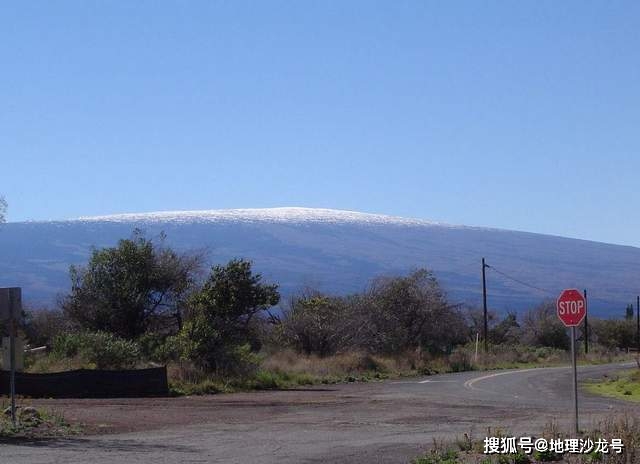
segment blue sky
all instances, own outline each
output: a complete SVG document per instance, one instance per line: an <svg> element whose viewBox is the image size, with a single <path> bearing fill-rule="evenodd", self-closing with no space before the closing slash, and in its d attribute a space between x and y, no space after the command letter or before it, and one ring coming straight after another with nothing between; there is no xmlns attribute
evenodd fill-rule
<svg viewBox="0 0 640 464"><path fill-rule="evenodd" d="M0 156L3 168L0 192L9 201L9 221L159 210L289 206L327 207L416 217L455 223L517 229L640 246L640 2L570 2L542 1L412 2L264 1L256 2L34 1L0 5L0 128Z"/></svg>

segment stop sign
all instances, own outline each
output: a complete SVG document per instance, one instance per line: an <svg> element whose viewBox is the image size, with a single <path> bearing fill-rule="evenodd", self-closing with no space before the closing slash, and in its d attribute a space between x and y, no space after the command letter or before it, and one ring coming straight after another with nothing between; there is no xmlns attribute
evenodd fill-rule
<svg viewBox="0 0 640 464"><path fill-rule="evenodd" d="M585 317L587 308L585 299L582 293L576 289L565 289L560 295L557 300L557 313L562 322L568 327L579 325Z"/></svg>

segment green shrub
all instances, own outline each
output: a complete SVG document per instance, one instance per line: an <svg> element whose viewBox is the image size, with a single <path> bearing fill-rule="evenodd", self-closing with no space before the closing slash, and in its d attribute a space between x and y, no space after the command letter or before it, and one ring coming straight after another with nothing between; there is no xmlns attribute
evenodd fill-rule
<svg viewBox="0 0 640 464"><path fill-rule="evenodd" d="M550 450L546 450L548 451L535 451L534 453L534 457L536 461L545 462L550 462L557 461L562 459L562 455L556 453Z"/></svg>
<svg viewBox="0 0 640 464"><path fill-rule="evenodd" d="M231 391L227 385L222 381L214 379L205 379L197 383L193 383L178 381L170 381L169 386L169 391L171 396L198 395L206 395L217 394Z"/></svg>
<svg viewBox="0 0 640 464"><path fill-rule="evenodd" d="M527 464L531 461L530 460L529 456L528 456L522 452L519 452L513 455L512 454L512 458L513 464Z"/></svg>
<svg viewBox="0 0 640 464"><path fill-rule="evenodd" d="M459 461L459 457L457 452L453 450L449 450L443 451L436 450L422 457L418 458L413 461L413 464L457 464Z"/></svg>
<svg viewBox="0 0 640 464"><path fill-rule="evenodd" d="M147 333L140 337L137 341L140 347L141 353L144 358L153 361L165 364L171 361L177 361L179 358L179 343L176 336L168 336L156 333Z"/></svg>
<svg viewBox="0 0 640 464"><path fill-rule="evenodd" d="M135 367L141 356L140 348L137 343L120 338L112 334L103 332L82 332L80 333L69 333L57 336L54 340L52 352L52 356L59 358L82 358L99 369L123 369Z"/></svg>
<svg viewBox="0 0 640 464"><path fill-rule="evenodd" d="M502 454L497 457L497 464L530 464L531 460L527 455L521 452L513 454Z"/></svg>
<svg viewBox="0 0 640 464"><path fill-rule="evenodd" d="M258 371L255 376L255 378L252 383L254 388L260 390L264 390L275 389L280 388L284 380L279 374L273 372L267 371Z"/></svg>

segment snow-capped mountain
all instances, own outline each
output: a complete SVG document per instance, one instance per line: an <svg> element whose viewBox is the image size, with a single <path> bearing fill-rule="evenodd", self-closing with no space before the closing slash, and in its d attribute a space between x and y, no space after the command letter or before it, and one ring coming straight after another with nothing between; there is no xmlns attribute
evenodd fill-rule
<svg viewBox="0 0 640 464"><path fill-rule="evenodd" d="M186 211L169 211L145 213L128 213L103 216L81 217L73 221L94 222L130 222L153 223L163 222L180 223L207 222L238 222L243 223L266 222L289 223L330 223L403 224L420 225L433 224L428 221L383 215L340 210L296 207L283 207L279 208L249 209L204 210Z"/></svg>
<svg viewBox="0 0 640 464"><path fill-rule="evenodd" d="M477 305L481 303L481 258L485 257L491 268L487 269L489 306L499 311L523 310L545 298L554 298L563 287L589 288L591 312L598 314L622 315L626 306L640 290L640 248L622 246L523 232L442 224L421 220L337 210L302 208L271 208L164 212L87 217L70 220L10 223L0 226L0 286L22 286L26 301L52 305L57 294L69 290L68 266L86 262L92 248L114 245L120 238L128 238L137 227L152 237L164 232L169 245L181 250L207 250L210 263L220 263L236 256L251 259L266 279L279 283L285 295L308 286L334 293L362 291L375 276L403 274L417 267L426 267L433 270L447 291L452 301Z"/></svg>

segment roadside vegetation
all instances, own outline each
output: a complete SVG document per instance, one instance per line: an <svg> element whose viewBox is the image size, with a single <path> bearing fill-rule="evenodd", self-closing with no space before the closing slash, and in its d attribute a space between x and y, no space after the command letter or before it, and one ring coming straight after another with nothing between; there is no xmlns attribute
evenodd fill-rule
<svg viewBox="0 0 640 464"><path fill-rule="evenodd" d="M628 401L640 402L640 369L635 369L620 373L612 377L605 376L601 379L587 383L585 387L589 392L609 397L616 398Z"/></svg>
<svg viewBox="0 0 640 464"><path fill-rule="evenodd" d="M5 438L62 438L80 434L83 431L81 425L71 425L65 419L62 413L49 409L37 408L23 404L16 409L17 420L15 426L12 421L10 415L10 405L8 401L0 402L0 439Z"/></svg>
<svg viewBox="0 0 640 464"><path fill-rule="evenodd" d="M267 282L253 270L250 262L239 258L207 269L202 253L179 253L165 245L163 235L152 240L137 230L131 238L121 240L115 247L94 250L87 264L70 268L71 289L53 309L25 310L21 323L21 334L31 347L47 347L26 357L25 364L28 372L55 372L80 368L101 369L125 369L167 365L172 394L200 394L255 389L272 389L341 382L372 381L395 377L475 370L559 365L569 363L568 349L570 344L568 333L556 316L554 301L544 301L520 317L510 313L501 318L490 312L487 354L475 343L482 332L483 312L450 302L432 272L420 268L405 276L381 276L360 293L343 296L330 295L309 288L283 301L275 283ZM579 357L581 363L611 362L632 358L628 351L634 344L634 322L631 317L619 320L591 320L590 353ZM630 377L629 383L638 383L638 377Z"/></svg>
<svg viewBox="0 0 640 464"><path fill-rule="evenodd" d="M547 440L575 438L590 439L595 443L599 439L604 439L610 443L612 439L620 439L624 445L623 453L619 454L613 452L605 453L593 451L587 454L558 453L551 451L540 452L534 450L531 454L526 454L519 448L516 453L504 454L484 454L484 437L475 437L470 434L459 437L452 443L437 441L433 442L428 452L412 460L410 464L533 464L547 462L578 464L608 463L613 464L640 464L640 417L626 415L611 418L596 424L578 435L560 430L556 423L551 422L536 436L532 437L533 441L540 437ZM516 436L503 429L498 430L487 430L486 437L505 437Z"/></svg>

